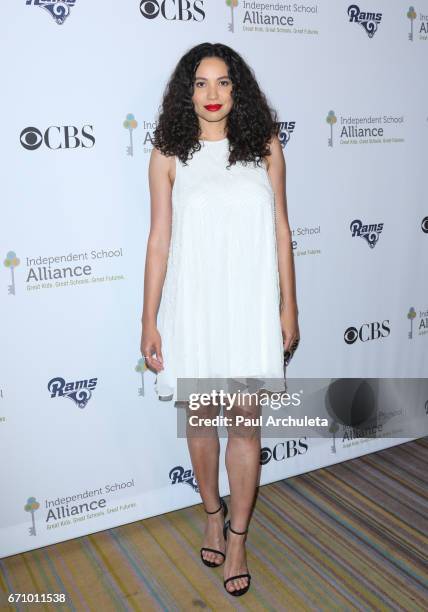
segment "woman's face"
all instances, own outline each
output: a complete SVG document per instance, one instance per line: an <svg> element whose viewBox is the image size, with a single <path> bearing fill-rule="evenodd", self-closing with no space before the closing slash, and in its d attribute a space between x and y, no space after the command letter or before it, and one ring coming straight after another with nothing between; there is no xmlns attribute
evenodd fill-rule
<svg viewBox="0 0 428 612"><path fill-rule="evenodd" d="M200 63L195 74L194 91L192 99L196 113L200 119L210 122L217 122L225 119L230 112L233 105L232 90L232 82L228 75L228 68L226 63L218 57L209 57L203 59Z"/></svg>

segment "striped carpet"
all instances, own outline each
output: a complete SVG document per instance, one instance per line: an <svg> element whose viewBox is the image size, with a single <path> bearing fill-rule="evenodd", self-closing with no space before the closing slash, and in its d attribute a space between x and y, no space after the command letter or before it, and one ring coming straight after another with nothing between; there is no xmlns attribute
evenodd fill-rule
<svg viewBox="0 0 428 612"><path fill-rule="evenodd" d="M221 570L204 568L199 559L199 548L202 538L204 515L200 505L0 560L0 592L65 592L68 600L60 609L79 610L223 610L321 610L334 611L363 610L402 610L419 612L428 608L427 551L427 487L428 439L424 438L303 475L261 487L248 541L248 560L253 579L250 591L242 598L233 598L224 593ZM1 609L29 609L9 606Z"/></svg>

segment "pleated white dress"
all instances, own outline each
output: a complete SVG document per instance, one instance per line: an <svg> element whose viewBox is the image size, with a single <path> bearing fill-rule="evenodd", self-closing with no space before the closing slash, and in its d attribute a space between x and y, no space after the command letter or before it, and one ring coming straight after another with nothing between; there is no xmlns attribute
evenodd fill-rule
<svg viewBox="0 0 428 612"><path fill-rule="evenodd" d="M230 141L226 138L218 141L200 141L201 147L185 165L176 157L176 175L172 196L172 230L167 269L157 321L162 341L164 368L156 377L155 390L160 399L177 399L177 378L217 378L250 379L260 381L257 388L270 388L262 383L267 379L276 379L273 391L286 388L277 382L284 379L283 345L279 307L280 295L275 222L275 203L274 194L266 168L239 162L227 169Z"/></svg>

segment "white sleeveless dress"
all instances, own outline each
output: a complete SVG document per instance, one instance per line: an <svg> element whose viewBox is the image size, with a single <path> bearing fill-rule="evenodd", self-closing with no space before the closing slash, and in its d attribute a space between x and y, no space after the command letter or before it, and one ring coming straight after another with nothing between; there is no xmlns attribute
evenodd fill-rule
<svg viewBox="0 0 428 612"><path fill-rule="evenodd" d="M155 390L160 400L177 400L177 378L215 378L258 381L257 389L284 390L283 345L279 307L280 295L275 222L275 205L274 194L265 165L258 167L251 162L245 166L241 161L227 169L229 140L225 139L217 141L200 141L201 147L185 165L176 157L176 176L172 194L172 230L166 275L158 315L157 325L161 336L164 368L156 377ZM273 388L270 379L276 379Z"/></svg>

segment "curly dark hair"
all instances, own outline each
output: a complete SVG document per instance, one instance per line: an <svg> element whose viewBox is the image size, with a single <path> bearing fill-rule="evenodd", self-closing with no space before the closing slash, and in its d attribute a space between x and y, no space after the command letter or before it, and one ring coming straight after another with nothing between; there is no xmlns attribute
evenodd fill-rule
<svg viewBox="0 0 428 612"><path fill-rule="evenodd" d="M232 83L233 106L227 118L227 136L229 140L229 166L239 161L244 163L251 162L261 165L261 159L270 153L268 143L279 130L276 111L270 108L265 95L260 89L253 71L240 55L229 46L219 43L202 43L190 49L178 62L166 86L155 129L153 142L154 146L167 156L175 155L186 165L187 160L193 158L193 153L202 149L199 140L201 132L197 115L194 109L192 98L194 91L195 72L203 58L210 57L217 57L223 60L228 67L228 73Z"/></svg>

